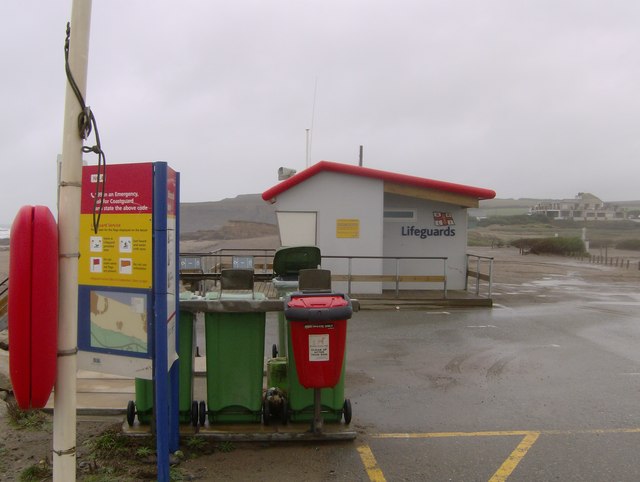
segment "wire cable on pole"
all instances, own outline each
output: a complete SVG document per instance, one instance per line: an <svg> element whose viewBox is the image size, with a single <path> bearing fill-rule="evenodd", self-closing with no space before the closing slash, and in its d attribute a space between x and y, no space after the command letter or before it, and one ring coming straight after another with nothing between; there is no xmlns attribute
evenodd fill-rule
<svg viewBox="0 0 640 482"><path fill-rule="evenodd" d="M82 146L82 153L88 153L92 152L98 155L98 164L96 184L96 189L93 210L93 230L97 235L104 201L106 174L106 156L102 148L96 120L91 108L87 106L78 86L74 78L69 65L69 53L71 29L69 21L66 28L66 37L64 46L65 58L65 69L67 79L81 107L81 111L78 117L78 131L81 139L86 140L93 130L95 134L96 142L94 146Z"/></svg>

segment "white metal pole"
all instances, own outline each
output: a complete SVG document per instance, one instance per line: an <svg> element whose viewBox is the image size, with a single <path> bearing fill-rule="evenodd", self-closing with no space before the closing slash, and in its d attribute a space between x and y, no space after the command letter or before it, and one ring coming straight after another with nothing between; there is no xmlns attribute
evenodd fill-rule
<svg viewBox="0 0 640 482"><path fill-rule="evenodd" d="M76 404L77 346L78 266L80 209L82 172L82 140L78 131L78 117L82 108L67 81L66 90L61 171L60 177L58 225L59 233L59 313L57 374L54 397L53 444L53 482L67 482L76 480ZM91 0L72 0L71 33L69 52L69 65L82 96L86 97L89 36L90 32Z"/></svg>
<svg viewBox="0 0 640 482"><path fill-rule="evenodd" d="M305 163L305 167L309 167L309 163L310 145L310 130L308 127L306 130L306 148Z"/></svg>

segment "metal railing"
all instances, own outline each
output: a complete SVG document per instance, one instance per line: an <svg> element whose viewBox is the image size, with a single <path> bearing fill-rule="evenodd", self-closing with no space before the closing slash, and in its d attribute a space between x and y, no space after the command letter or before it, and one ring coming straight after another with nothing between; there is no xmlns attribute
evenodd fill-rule
<svg viewBox="0 0 640 482"><path fill-rule="evenodd" d="M470 254L466 254L465 287L465 291L467 291L469 287L468 285L469 277L475 278L475 294L480 297L480 280L488 282L488 291L487 298L491 298L492 294L492 282L493 264L494 258L492 257ZM489 268L486 274L481 272L481 267L488 262ZM475 264L475 272L471 268L471 264ZM471 263L471 258L475 258L475 263Z"/></svg>
<svg viewBox="0 0 640 482"><path fill-rule="evenodd" d="M347 274L345 275L332 274L332 279L338 281L346 281L348 287L347 294L351 295L352 282L395 282L395 296L399 297L399 287L400 283L415 283L438 282L443 284L443 295L446 300L447 296L447 257L404 257L376 256L343 256L323 255L321 259L344 259L348 261ZM359 275L353 273L353 260L379 260L386 261L391 260L395 261L395 275ZM400 275L400 260L424 261L439 260L443 262L441 275Z"/></svg>
<svg viewBox="0 0 640 482"><path fill-rule="evenodd" d="M271 274L272 272L274 254L276 250L272 248L240 249L227 248L222 248L217 250L208 252L188 252L180 253L181 267L181 274L196 274L200 272L204 274L219 275L222 269L231 268L240 268L253 269L256 274ZM190 263L191 259L199 261L196 263Z"/></svg>
<svg viewBox="0 0 640 482"><path fill-rule="evenodd" d="M379 256L343 256L323 255L321 260L347 260L347 274L332 272L332 281L347 281L348 294L351 295L353 283L368 282L395 283L395 296L399 297L400 283L442 283L443 295L447 299L447 257L419 257L403 256L399 257ZM273 259L276 249L224 249L208 252L180 253L181 265L180 276L183 281L190 282L197 282L207 280L219 281L222 268L233 268L233 258L251 258L251 266L254 271L254 280L259 281L267 281L273 277ZM354 269L354 260L368 260L393 261L395 265L395 274L363 274ZM442 267L437 274L403 275L401 269L401 262L406 260L413 261L412 267L419 261L442 261ZM187 263L189 258L197 259L197 262ZM185 261L183 270L181 261Z"/></svg>

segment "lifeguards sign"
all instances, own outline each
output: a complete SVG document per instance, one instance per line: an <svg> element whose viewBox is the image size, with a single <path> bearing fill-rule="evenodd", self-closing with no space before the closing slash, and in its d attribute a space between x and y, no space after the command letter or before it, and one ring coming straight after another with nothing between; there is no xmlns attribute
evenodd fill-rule
<svg viewBox="0 0 640 482"><path fill-rule="evenodd" d="M78 334L79 368L151 379L155 330L167 327L168 367L175 359L175 322L177 306L176 288L177 270L177 216L178 174L162 162L151 163L108 165L104 182L104 190L98 188L98 171L96 166L83 167L79 249L80 254L78 275L79 293ZM100 215L96 233L93 225L99 211Z"/></svg>

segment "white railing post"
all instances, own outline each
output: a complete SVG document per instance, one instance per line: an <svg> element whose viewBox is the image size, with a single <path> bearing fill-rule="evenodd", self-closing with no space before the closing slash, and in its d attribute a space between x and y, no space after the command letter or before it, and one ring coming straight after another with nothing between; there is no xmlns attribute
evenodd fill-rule
<svg viewBox="0 0 640 482"><path fill-rule="evenodd" d="M492 294L492 276L493 262L493 258L490 259L489 272L489 285L488 298L491 298Z"/></svg>
<svg viewBox="0 0 640 482"><path fill-rule="evenodd" d="M395 258L396 266L396 279L395 283L396 287L395 292L395 297L398 298L399 296L399 258Z"/></svg>
<svg viewBox="0 0 640 482"><path fill-rule="evenodd" d="M444 289L444 297L446 300L447 296L447 258L444 258L443 261L443 265Z"/></svg>

